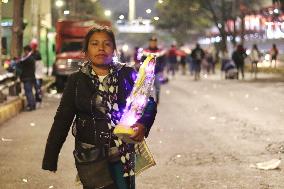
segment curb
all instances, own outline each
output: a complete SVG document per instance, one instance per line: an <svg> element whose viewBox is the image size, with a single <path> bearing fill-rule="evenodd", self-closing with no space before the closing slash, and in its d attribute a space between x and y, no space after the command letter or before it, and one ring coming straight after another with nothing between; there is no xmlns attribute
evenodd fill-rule
<svg viewBox="0 0 284 189"><path fill-rule="evenodd" d="M1 124L15 116L21 112L24 107L24 99L20 97L17 97L17 98L5 104L0 107L0 124Z"/></svg>
<svg viewBox="0 0 284 189"><path fill-rule="evenodd" d="M5 122L10 119L14 117L18 114L24 109L25 101L25 96L21 97L22 96L19 96L14 99L5 103L4 102L1 106L0 104L0 126ZM42 88L43 93L45 93L50 85L55 81L51 79L51 80L46 83Z"/></svg>

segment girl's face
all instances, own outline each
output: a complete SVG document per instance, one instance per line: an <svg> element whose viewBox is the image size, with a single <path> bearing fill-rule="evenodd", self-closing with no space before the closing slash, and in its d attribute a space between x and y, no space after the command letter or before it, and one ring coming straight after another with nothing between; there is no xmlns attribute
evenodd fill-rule
<svg viewBox="0 0 284 189"><path fill-rule="evenodd" d="M109 35L104 32L97 32L92 35L88 43L88 49L86 54L87 56L94 66L105 66L111 63L112 61L114 49L114 45Z"/></svg>

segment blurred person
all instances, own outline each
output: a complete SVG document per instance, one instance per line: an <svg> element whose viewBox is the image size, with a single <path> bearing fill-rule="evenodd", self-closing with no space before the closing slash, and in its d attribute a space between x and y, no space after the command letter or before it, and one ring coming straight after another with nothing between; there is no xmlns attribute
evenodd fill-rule
<svg viewBox="0 0 284 189"><path fill-rule="evenodd" d="M126 63L127 62L127 58L123 50L121 48L119 51L119 56L120 60L122 63Z"/></svg>
<svg viewBox="0 0 284 189"><path fill-rule="evenodd" d="M253 44L253 46L251 50L250 57L249 55L251 62L251 72L253 75L253 72L256 79L257 75L258 63L260 60L261 54L256 44Z"/></svg>
<svg viewBox="0 0 284 189"><path fill-rule="evenodd" d="M270 67L272 67L273 62L274 64L274 68L276 68L278 54L279 52L277 47L276 44L273 44L271 49L270 52L271 61L270 59L271 64L270 62Z"/></svg>
<svg viewBox="0 0 284 189"><path fill-rule="evenodd" d="M39 107L42 102L43 95L42 90L42 86L44 74L44 66L42 60L41 53L37 50L38 44L35 42L31 42L30 47L31 45L32 50L32 54L31 55L35 61L35 79L36 77L35 84L35 97L36 103Z"/></svg>
<svg viewBox="0 0 284 189"><path fill-rule="evenodd" d="M232 59L234 62L237 68L238 72L238 77L239 79L239 74L241 71L242 79L244 79L245 78L244 71L245 58L247 57L244 47L240 44L238 45L237 45L236 49L233 53L232 55Z"/></svg>
<svg viewBox="0 0 284 189"><path fill-rule="evenodd" d="M154 85L155 91L155 97L157 104L158 104L160 100L160 96L161 84L163 82L167 82L167 79L163 74L165 66L165 51L159 48L158 47L158 39L154 36L149 39L149 47L143 50L143 55L141 61L143 62L147 56L147 55L152 54L154 54L156 58L155 73L156 76L155 77Z"/></svg>
<svg viewBox="0 0 284 189"><path fill-rule="evenodd" d="M193 59L192 60L191 52L188 54L187 55L186 60L188 63L189 64L188 67L190 75L193 76L194 72Z"/></svg>
<svg viewBox="0 0 284 189"><path fill-rule="evenodd" d="M134 67L136 71L138 71L140 67L141 63L141 53L140 51L139 53L140 49L139 47L135 47L134 50L133 58L134 62Z"/></svg>
<svg viewBox="0 0 284 189"><path fill-rule="evenodd" d="M99 26L91 29L85 37L83 51L87 60L82 66L79 71L70 75L52 125L47 141L42 165L42 169L56 172L59 153L72 125L72 133L75 138L75 149L73 153L78 174L84 189L135 189L135 177L134 173L135 161L135 155L134 144L127 144L116 137L113 133L114 128L118 124L126 104L126 100L132 90L136 73L132 68L122 64L113 62L114 53L116 52L116 46L114 34L108 27ZM132 126L135 130L135 134L130 137L135 141L140 142L148 135L155 118L156 112L156 103L150 96L142 117Z"/></svg>
<svg viewBox="0 0 284 189"><path fill-rule="evenodd" d="M176 69L178 61L177 60L177 52L176 45L171 45L171 47L168 52L167 54L168 62L168 68L167 73L169 74L171 71L171 75L174 76L175 74Z"/></svg>
<svg viewBox="0 0 284 189"><path fill-rule="evenodd" d="M185 51L181 49L179 51L179 55L180 59L179 62L181 66L182 71L182 75L185 75L186 73L186 59L187 55Z"/></svg>
<svg viewBox="0 0 284 189"><path fill-rule="evenodd" d="M202 60L203 70L205 70L205 71L207 75L210 74L211 66L213 61L213 57L211 55L208 49L206 50L205 51L205 57L203 62Z"/></svg>
<svg viewBox="0 0 284 189"><path fill-rule="evenodd" d="M24 86L25 95L27 100L27 105L25 109L27 111L31 111L36 109L36 105L35 98L33 93L33 89L35 81L35 61L32 56L32 50L30 46L28 45L27 45L23 48L24 52L24 55L21 59L16 65L20 79Z"/></svg>
<svg viewBox="0 0 284 189"><path fill-rule="evenodd" d="M196 81L200 79L201 64L205 56L205 54L204 50L200 47L201 46L197 43L195 48L192 51L191 55L193 60L194 76L194 80Z"/></svg>

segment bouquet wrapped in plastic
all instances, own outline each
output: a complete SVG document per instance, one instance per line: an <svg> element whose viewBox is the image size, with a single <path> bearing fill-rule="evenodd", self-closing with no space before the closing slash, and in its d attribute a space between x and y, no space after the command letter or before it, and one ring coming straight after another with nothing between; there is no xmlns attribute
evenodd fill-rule
<svg viewBox="0 0 284 189"><path fill-rule="evenodd" d="M134 134L135 131L130 127L137 122L136 121L141 118L149 97L154 83L155 77L154 71L156 62L154 55L148 55L140 67L134 86L130 95L127 99L125 108L119 124L114 128L114 134L120 138L125 142L130 143L137 143L129 137Z"/></svg>

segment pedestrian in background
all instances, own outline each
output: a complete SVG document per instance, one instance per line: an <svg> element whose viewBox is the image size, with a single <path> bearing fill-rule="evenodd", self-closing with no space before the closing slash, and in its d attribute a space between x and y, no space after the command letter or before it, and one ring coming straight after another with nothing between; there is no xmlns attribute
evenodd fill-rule
<svg viewBox="0 0 284 189"><path fill-rule="evenodd" d="M278 54L279 52L277 47L276 44L273 44L271 49L270 52L271 62L270 60L271 64L270 62L270 66L271 68L274 61L274 68L276 68Z"/></svg>
<svg viewBox="0 0 284 189"><path fill-rule="evenodd" d="M32 56L32 50L30 46L28 45L23 48L24 52L24 56L23 57L17 64L17 70L19 70L19 73L20 79L24 86L25 95L27 100L27 105L25 109L27 111L31 111L36 109L36 105L35 98L33 93L33 89L35 81L35 61Z"/></svg>
<svg viewBox="0 0 284 189"><path fill-rule="evenodd" d="M155 73L155 79L154 83L155 93L155 99L157 103L158 104L160 100L160 94L161 86L162 82L167 82L168 80L163 73L165 68L165 51L162 49L158 47L158 39L154 36L152 36L149 40L149 47L143 50L143 55L141 59L141 62L143 62L149 54L154 54L156 58Z"/></svg>
<svg viewBox="0 0 284 189"><path fill-rule="evenodd" d="M177 68L177 62L178 64L177 57L177 52L176 45L172 44L170 49L169 50L167 54L168 60L168 75L170 72L172 77L175 76L175 72Z"/></svg>
<svg viewBox="0 0 284 189"><path fill-rule="evenodd" d="M41 53L37 50L38 44L35 42L31 42L30 47L31 45L32 50L32 54L31 55L35 61L35 96L36 104L39 108L41 106L43 94L42 91L42 86L44 74L44 66L42 60Z"/></svg>
<svg viewBox="0 0 284 189"><path fill-rule="evenodd" d="M115 38L113 32L107 27L95 27L89 31L85 37L83 51L87 60L82 66L80 70L70 75L59 106L56 113L53 124L48 137L42 167L43 169L55 172L57 169L58 156L72 124L72 133L75 138L75 149L73 153L78 174L84 189L135 189L135 177L134 173L135 161L135 155L134 144L127 144L116 137L113 133L114 128L118 124L126 104L126 99L132 90L136 73L134 69L123 64L113 62L113 57L116 50ZM148 135L155 118L156 112L156 104L151 96L148 101L144 112L141 118L132 126L136 132L131 137L134 141L141 142Z"/></svg>
<svg viewBox="0 0 284 189"><path fill-rule="evenodd" d="M236 49L233 53L232 55L232 59L234 62L237 68L238 72L238 77L239 79L239 74L241 71L242 79L244 79L245 78L244 71L245 58L247 57L245 50L241 44L240 44L238 45L237 45Z"/></svg>
<svg viewBox="0 0 284 189"><path fill-rule="evenodd" d="M134 67L136 71L140 71L139 70L141 63L140 65L141 57L140 53L141 54L139 51L139 47L137 45L134 49L133 57L134 63Z"/></svg>
<svg viewBox="0 0 284 189"><path fill-rule="evenodd" d="M204 58L205 54L204 50L201 48L199 44L196 44L196 47L192 50L192 54L191 55L193 60L194 74L194 80L196 81L200 79L201 64Z"/></svg>
<svg viewBox="0 0 284 189"><path fill-rule="evenodd" d="M179 60L181 67L182 75L185 75L186 73L186 59L187 55L185 51L181 49L180 49L179 53L180 61Z"/></svg>
<svg viewBox="0 0 284 189"><path fill-rule="evenodd" d="M258 63L260 60L261 55L256 44L254 44L251 50L250 57L249 55L251 62L251 71L252 75L254 72L254 77L257 78L257 70L258 72L257 68L258 70L257 66L258 68Z"/></svg>

